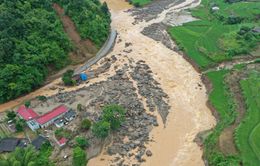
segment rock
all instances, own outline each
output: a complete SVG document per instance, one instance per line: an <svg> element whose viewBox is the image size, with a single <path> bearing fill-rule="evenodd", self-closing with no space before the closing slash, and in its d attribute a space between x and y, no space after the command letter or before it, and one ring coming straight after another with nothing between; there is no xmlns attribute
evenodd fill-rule
<svg viewBox="0 0 260 166"><path fill-rule="evenodd" d="M148 151L147 149L146 154L148 157L152 156L152 153L149 149Z"/></svg>

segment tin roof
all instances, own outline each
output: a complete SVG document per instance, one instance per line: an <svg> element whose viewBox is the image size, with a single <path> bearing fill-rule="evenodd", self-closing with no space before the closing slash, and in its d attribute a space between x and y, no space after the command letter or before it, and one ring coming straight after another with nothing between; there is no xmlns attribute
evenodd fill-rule
<svg viewBox="0 0 260 166"><path fill-rule="evenodd" d="M27 121L35 118L38 117L38 116L39 115L30 108L26 108L23 104L22 107L21 105L17 111L20 116L25 120Z"/></svg>

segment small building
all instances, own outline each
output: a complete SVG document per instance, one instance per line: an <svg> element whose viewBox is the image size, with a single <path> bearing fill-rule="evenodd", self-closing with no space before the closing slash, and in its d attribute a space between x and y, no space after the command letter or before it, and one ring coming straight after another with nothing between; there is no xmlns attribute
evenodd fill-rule
<svg viewBox="0 0 260 166"><path fill-rule="evenodd" d="M46 138L42 136L38 136L37 138L32 141L32 145L34 146L36 150L39 150L44 143L48 142L48 140Z"/></svg>
<svg viewBox="0 0 260 166"><path fill-rule="evenodd" d="M61 147L65 145L66 145L66 144L68 140L66 138L62 137L59 141L58 139L58 145Z"/></svg>
<svg viewBox="0 0 260 166"><path fill-rule="evenodd" d="M88 78L87 74L85 73L80 73L80 77L82 81L86 81Z"/></svg>
<svg viewBox="0 0 260 166"><path fill-rule="evenodd" d="M3 138L0 142L0 153L7 152L13 152L18 145L19 145L20 139L16 138Z"/></svg>
<svg viewBox="0 0 260 166"><path fill-rule="evenodd" d="M47 113L36 119L36 121L42 129L43 128L47 127L52 124L53 124L55 120L59 119L61 117L67 112L68 112L68 108L64 105L61 105L57 107L51 111Z"/></svg>
<svg viewBox="0 0 260 166"><path fill-rule="evenodd" d="M76 112L71 109L69 111L65 113L64 118L67 122L68 120L68 122L73 120L76 116Z"/></svg>
<svg viewBox="0 0 260 166"><path fill-rule="evenodd" d="M55 126L58 128L60 128L64 126L64 120L60 118L58 120L57 118L54 122Z"/></svg>

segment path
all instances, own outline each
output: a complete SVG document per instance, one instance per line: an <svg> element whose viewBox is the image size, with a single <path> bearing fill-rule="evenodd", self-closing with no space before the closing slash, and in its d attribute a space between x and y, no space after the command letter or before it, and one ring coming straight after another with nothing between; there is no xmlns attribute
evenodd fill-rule
<svg viewBox="0 0 260 166"><path fill-rule="evenodd" d="M135 21L131 14L123 11L130 8L126 2L115 0L106 0L112 13L112 25L118 32L118 41L110 55L125 54L136 61L143 60L149 65L153 72L156 80L161 84L161 88L169 95L169 103L171 107L170 113L167 120L165 129L160 116L156 115L159 121L159 127L154 128L149 136L155 141L146 146L154 153L152 157L146 159L143 165L151 166L164 165L162 166L175 165L181 166L185 165L189 166L204 165L202 158L202 151L193 140L194 140L198 132L212 128L215 124L215 120L206 104L207 98L205 87L201 81L200 74L181 56L177 53L167 48L162 44L152 39L142 35L141 31L146 27L154 23L161 22L167 16L167 11L181 10L179 9L198 5L198 2L189 0L178 4L165 10L154 19L147 22L140 22L136 24L131 24ZM103 154L89 161L89 166L96 166L109 165L109 159L113 159L110 156ZM124 44L129 42L133 44L126 49ZM126 54L126 50L130 51Z"/></svg>

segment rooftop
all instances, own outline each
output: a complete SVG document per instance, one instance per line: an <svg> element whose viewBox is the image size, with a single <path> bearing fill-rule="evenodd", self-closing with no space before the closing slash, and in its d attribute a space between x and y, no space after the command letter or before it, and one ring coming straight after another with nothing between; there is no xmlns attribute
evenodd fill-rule
<svg viewBox="0 0 260 166"><path fill-rule="evenodd" d="M38 150L41 148L42 144L43 144L48 141L47 139L42 136L38 136L37 138L32 141L32 145Z"/></svg>
<svg viewBox="0 0 260 166"><path fill-rule="evenodd" d="M3 138L0 142L0 152L10 152L14 151L17 146L18 145L20 140L17 138Z"/></svg>
<svg viewBox="0 0 260 166"><path fill-rule="evenodd" d="M65 143L66 145L67 139L63 137L64 138L61 138L58 142L60 146L64 145Z"/></svg>
<svg viewBox="0 0 260 166"><path fill-rule="evenodd" d="M43 115L36 120L39 124L44 124L49 121L58 116L68 111L68 109L65 105L61 105L55 108L51 111Z"/></svg>
<svg viewBox="0 0 260 166"><path fill-rule="evenodd" d="M20 116L25 120L27 121L35 118L38 117L38 116L39 115L30 108L26 108L23 104L22 107L21 105L17 111Z"/></svg>

